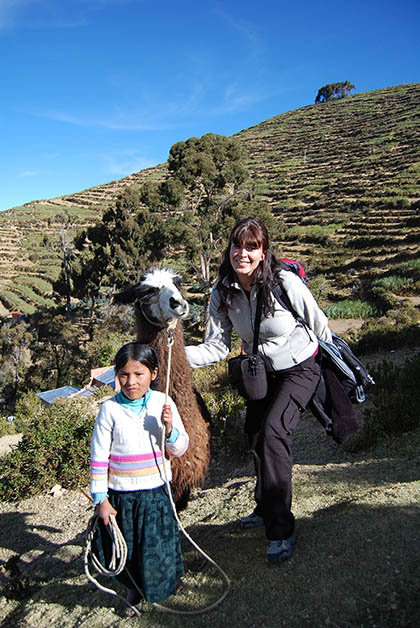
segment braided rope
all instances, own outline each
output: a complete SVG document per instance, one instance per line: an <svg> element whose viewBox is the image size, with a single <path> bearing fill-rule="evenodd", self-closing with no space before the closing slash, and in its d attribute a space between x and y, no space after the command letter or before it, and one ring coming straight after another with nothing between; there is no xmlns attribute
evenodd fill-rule
<svg viewBox="0 0 420 628"><path fill-rule="evenodd" d="M227 585L226 589L219 599L209 606L204 608L193 611L180 611L169 608L156 603L153 604L154 607L165 612L176 614L191 615L201 614L210 611L221 603L231 590L231 586L230 579L220 566L209 556L204 552L186 531L181 522L178 516L173 498L167 471L167 462L164 455L165 449L165 429L162 429L161 446L161 450L163 454L163 468L166 487L174 515L180 529L184 536L199 553L219 571ZM165 404L168 403L172 347L173 345L173 330L168 330L168 344L167 375L165 393Z"/></svg>
<svg viewBox="0 0 420 628"><path fill-rule="evenodd" d="M126 568L127 553L127 546L124 538L118 526L114 515L110 515L107 530L111 537L112 541L112 556L108 569L103 565L92 551L92 541L98 521L98 517L95 513L90 519L88 523L86 535L86 545L84 555L84 567L85 573L89 581L95 585L98 589L122 600L125 604L129 606L136 615L141 616L137 607L133 605L115 591L100 584L92 575L89 568L89 562L91 562L95 570L100 574L109 577L115 577L125 569L137 590L141 594L136 584Z"/></svg>

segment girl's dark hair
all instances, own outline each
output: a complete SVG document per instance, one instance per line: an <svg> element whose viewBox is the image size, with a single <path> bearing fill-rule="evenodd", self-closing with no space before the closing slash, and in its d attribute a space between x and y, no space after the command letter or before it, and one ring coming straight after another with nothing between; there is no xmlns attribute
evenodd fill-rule
<svg viewBox="0 0 420 628"><path fill-rule="evenodd" d="M150 345L138 342L130 342L120 348L115 357L115 371L117 372L124 367L130 358L141 363L148 368L151 373L157 368L159 371L159 361L155 350ZM158 377L151 383L151 388L156 388L158 384Z"/></svg>
<svg viewBox="0 0 420 628"><path fill-rule="evenodd" d="M262 247L265 257L255 270L254 283L258 283L262 292L262 310L264 316L273 315L274 309L271 293L278 282L278 274L281 269L285 268L284 264L277 260L269 245L269 236L265 224L257 217L249 216L238 221L232 229L227 247L224 253L223 259L219 269L219 280L217 287L221 296L220 310L227 310L236 292L236 288L224 286L222 281L226 276L230 284L238 280L230 262L230 252L232 244L258 248Z"/></svg>

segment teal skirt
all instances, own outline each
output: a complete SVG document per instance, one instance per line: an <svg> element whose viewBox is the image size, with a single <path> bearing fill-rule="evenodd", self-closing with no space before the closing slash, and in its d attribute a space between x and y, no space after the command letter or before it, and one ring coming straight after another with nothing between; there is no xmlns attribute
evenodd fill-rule
<svg viewBox="0 0 420 628"><path fill-rule="evenodd" d="M126 569L116 578L126 587L132 589L134 586L128 572L142 592L145 600L149 602L162 602L176 592L177 581L184 573L178 527L167 492L167 487L164 485L155 489L127 492L109 490L109 501L117 512L116 521L126 542L128 551ZM108 566L111 558L111 538L101 520L99 520L92 545L93 550L103 565Z"/></svg>

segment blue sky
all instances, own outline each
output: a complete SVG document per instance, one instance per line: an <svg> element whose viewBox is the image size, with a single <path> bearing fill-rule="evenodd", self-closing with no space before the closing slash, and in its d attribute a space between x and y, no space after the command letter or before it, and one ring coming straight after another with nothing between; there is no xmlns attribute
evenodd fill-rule
<svg viewBox="0 0 420 628"><path fill-rule="evenodd" d="M148 0L0 0L0 211L33 200L69 194L122 177L166 160L172 143L209 132L230 135L273 116L313 103L319 88L327 83L350 80L359 92L420 81L420 3L416 0L362 0L310 2L227 0L185 0L152 2Z"/></svg>

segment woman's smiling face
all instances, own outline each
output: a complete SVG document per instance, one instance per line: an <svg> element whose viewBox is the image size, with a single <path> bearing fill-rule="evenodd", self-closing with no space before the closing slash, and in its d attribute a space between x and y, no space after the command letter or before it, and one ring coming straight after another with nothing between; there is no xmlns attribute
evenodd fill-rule
<svg viewBox="0 0 420 628"><path fill-rule="evenodd" d="M232 242L230 249L230 260L233 270L237 275L240 282L242 283L241 279L247 284L252 283L254 273L260 262L264 260L265 256L262 245L258 246L256 244L248 243L242 243Z"/></svg>
<svg viewBox="0 0 420 628"><path fill-rule="evenodd" d="M140 399L145 395L149 388L151 383L156 377L158 373L158 368L151 372L148 367L132 358L129 358L125 365L119 369L117 376L120 383L121 389L126 397L132 400L136 400Z"/></svg>

